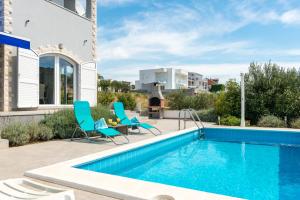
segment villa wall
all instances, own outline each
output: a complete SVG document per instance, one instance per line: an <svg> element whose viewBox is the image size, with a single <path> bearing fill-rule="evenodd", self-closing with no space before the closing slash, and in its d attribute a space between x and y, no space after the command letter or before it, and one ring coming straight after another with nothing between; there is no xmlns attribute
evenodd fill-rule
<svg viewBox="0 0 300 200"><path fill-rule="evenodd" d="M41 55L47 53L60 53L72 59L79 64L85 62L96 61L96 40L97 26L96 22L97 12L97 4L96 0L91 0L91 19L79 16L75 13L57 5L47 0L2 0L4 11L4 22L3 31L9 33L26 38L31 39L31 47L37 54ZM16 106L17 102L17 80L18 76L17 67L17 48L5 45L1 45L0 50L0 110L5 112L17 109ZM63 48L58 48L61 43ZM27 24L25 22L29 20Z"/></svg>
<svg viewBox="0 0 300 200"><path fill-rule="evenodd" d="M31 39L31 48L36 51L40 48L51 47L55 46L56 47L60 44L62 44L64 49L71 51L85 62L93 60L93 25L90 19L82 17L71 11L48 1L42 0L13 0L12 7L13 12L12 13L13 22L12 24L13 34L16 35ZM25 8L31 8L29 9L23 9ZM26 23L27 19L29 22Z"/></svg>

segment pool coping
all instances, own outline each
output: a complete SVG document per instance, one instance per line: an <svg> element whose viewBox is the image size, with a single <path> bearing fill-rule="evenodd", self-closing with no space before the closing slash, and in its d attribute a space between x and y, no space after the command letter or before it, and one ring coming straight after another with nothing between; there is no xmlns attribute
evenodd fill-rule
<svg viewBox="0 0 300 200"><path fill-rule="evenodd" d="M171 138L185 134L189 132L196 131L196 127L170 133L152 138L106 150L78 158L62 162L52 165L32 170L25 172L25 176L66 186L102 195L123 199L137 199L141 200L152 199L160 195L168 195L177 200L196 199L214 199L227 200L240 199L233 197L200 191L157 183L145 181L108 174L96 172L75 168L74 166L84 163L99 159L126 151Z"/></svg>
<svg viewBox="0 0 300 200"><path fill-rule="evenodd" d="M213 126L204 127L207 128L224 129L229 129L246 130L253 130L270 131L274 131L291 132L296 132L300 133L300 129L290 128L280 128L264 127L248 126L244 127L236 126L231 126L215 125L211 125Z"/></svg>

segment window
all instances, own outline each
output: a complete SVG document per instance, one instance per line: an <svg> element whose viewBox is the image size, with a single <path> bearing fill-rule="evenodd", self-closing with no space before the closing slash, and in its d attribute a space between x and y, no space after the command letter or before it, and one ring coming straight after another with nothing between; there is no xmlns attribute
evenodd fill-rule
<svg viewBox="0 0 300 200"><path fill-rule="evenodd" d="M39 97L39 103L42 104L54 104L54 80L55 72L54 74L55 61L55 57L51 56L47 56L40 58L40 64L39 62L40 68L40 73Z"/></svg>
<svg viewBox="0 0 300 200"><path fill-rule="evenodd" d="M90 19L91 17L91 0L48 0L50 1L61 6L78 14L79 15Z"/></svg>
<svg viewBox="0 0 300 200"><path fill-rule="evenodd" d="M73 104L73 101L76 100L76 65L71 61L62 56L54 55L48 55L40 57L40 83L39 90L40 88L39 97L39 101L40 105L46 104L47 105L62 105Z"/></svg>

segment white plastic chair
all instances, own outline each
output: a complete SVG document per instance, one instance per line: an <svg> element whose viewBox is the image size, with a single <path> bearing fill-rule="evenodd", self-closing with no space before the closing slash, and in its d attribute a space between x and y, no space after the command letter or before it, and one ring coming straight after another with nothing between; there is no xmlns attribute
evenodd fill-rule
<svg viewBox="0 0 300 200"><path fill-rule="evenodd" d="M10 179L2 181L0 181L0 199L3 200L14 200L18 199L31 200L75 200L74 192L71 190L66 190L48 186L23 178L18 178L20 179Z"/></svg>

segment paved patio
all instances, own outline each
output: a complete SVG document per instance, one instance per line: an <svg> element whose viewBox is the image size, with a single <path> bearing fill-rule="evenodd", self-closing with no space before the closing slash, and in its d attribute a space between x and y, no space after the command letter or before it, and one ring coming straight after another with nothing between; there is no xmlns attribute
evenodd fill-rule
<svg viewBox="0 0 300 200"><path fill-rule="evenodd" d="M116 147L112 142L100 140L98 143L88 143L84 140L71 142L70 140L59 140L55 141L52 141L11 148L3 150L0 150L0 180L11 178L23 177L24 172L29 170L34 169L79 157ZM178 130L178 120L150 120L147 118L139 117L141 121L148 122L156 126L166 134ZM74 190L75 194L77 200L112 200L112 198L78 190ZM149 138L154 137L152 134L144 132L141 134L130 134L129 137L131 143ZM191 127L194 126L194 122L187 122L187 127ZM49 183L45 183L49 185L57 186ZM58 186L64 188L66 187Z"/></svg>

